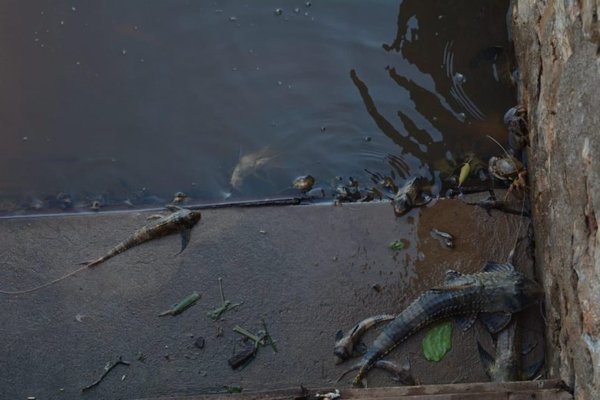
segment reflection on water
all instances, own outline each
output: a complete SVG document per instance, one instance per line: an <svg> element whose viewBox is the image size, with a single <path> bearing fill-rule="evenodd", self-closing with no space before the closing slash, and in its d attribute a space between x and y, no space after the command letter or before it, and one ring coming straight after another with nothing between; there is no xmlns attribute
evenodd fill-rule
<svg viewBox="0 0 600 400"><path fill-rule="evenodd" d="M366 185L371 177L365 170L395 176L399 185L410 176L423 175L442 187L440 164L455 164L471 151L483 159L491 154L494 146L484 135L506 142L501 116L514 103L508 83L510 79L504 17L508 1L341 1L241 1L196 2L181 0L148 3L142 0L122 2L9 1L0 4L0 34L4 59L0 66L0 116L3 144L0 153L0 210L7 212L90 209L92 204L103 208L155 206L171 200L174 192L183 191L195 202L270 197L289 193L294 177L311 174L319 187L335 187L337 177L351 177ZM265 153L269 154L247 162L249 156Z"/></svg>

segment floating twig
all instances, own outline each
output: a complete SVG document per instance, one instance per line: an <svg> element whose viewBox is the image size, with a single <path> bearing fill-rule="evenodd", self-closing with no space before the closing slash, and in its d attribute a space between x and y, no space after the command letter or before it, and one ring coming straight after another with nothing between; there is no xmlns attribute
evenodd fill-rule
<svg viewBox="0 0 600 400"><path fill-rule="evenodd" d="M169 315L173 316L177 315L181 313L194 304L199 300L201 296L197 292L193 292L193 293L189 295L178 303L174 304L171 309L162 312L159 316L164 316Z"/></svg>
<svg viewBox="0 0 600 400"><path fill-rule="evenodd" d="M115 363L111 364L110 363L106 365L104 369L105 369L104 373L100 376L100 378L91 384L81 389L82 393L98 385L106 376L110 371L118 365L120 364L128 366L130 365L130 362L125 361L124 362L120 356L117 361Z"/></svg>

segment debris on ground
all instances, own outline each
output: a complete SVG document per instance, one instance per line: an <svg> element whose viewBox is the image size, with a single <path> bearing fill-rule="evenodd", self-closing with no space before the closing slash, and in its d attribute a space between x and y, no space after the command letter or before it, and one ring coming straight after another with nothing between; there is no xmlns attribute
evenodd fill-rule
<svg viewBox="0 0 600 400"><path fill-rule="evenodd" d="M422 347L425 358L429 361L439 362L452 347L452 321L446 321L431 328L425 335L422 342Z"/></svg>
<svg viewBox="0 0 600 400"><path fill-rule="evenodd" d="M159 316L164 316L169 315L173 316L177 315L181 313L194 304L199 300L201 296L197 292L193 292L193 293L189 295L179 302L173 305L172 308L161 313Z"/></svg>
<svg viewBox="0 0 600 400"><path fill-rule="evenodd" d="M242 350L236 353L230 358L228 359L228 363L232 369L237 369L245 365L251 361L255 356L257 352L258 348L255 344L251 343L248 341Z"/></svg>
<svg viewBox="0 0 600 400"><path fill-rule="evenodd" d="M228 393L241 393L243 389L242 387L236 386L229 386L225 385L224 388Z"/></svg>
<svg viewBox="0 0 600 400"><path fill-rule="evenodd" d="M111 364L110 361L105 365L103 374L96 381L89 385L81 389L82 393L98 385L108 374L112 369L121 364L126 366L130 366L130 362L125 361L124 362L120 356L117 361Z"/></svg>
<svg viewBox="0 0 600 400"><path fill-rule="evenodd" d="M222 314L243 304L243 302L237 303L233 303L229 300L225 299L222 284L222 279L220 276L218 279L219 283L219 287L222 303L222 305L218 307L211 311L207 312L207 316L214 320L219 320Z"/></svg>
<svg viewBox="0 0 600 400"><path fill-rule="evenodd" d="M316 398L327 400L332 400L341 398L341 395L339 389L335 389L335 391L323 394L316 393L315 395L315 399Z"/></svg>
<svg viewBox="0 0 600 400"><path fill-rule="evenodd" d="M233 328L233 331L242 335L247 344L242 350L234 354L228 361L228 362L232 369L236 369L247 364L249 362L255 357L259 347L267 346L267 345L271 346L274 352L278 351L274 341L268 331L266 324L263 319L262 323L263 329L258 331L256 334L238 325Z"/></svg>
<svg viewBox="0 0 600 400"><path fill-rule="evenodd" d="M392 242L389 244L389 248L395 251L400 251L406 248L406 241L402 239L398 240L396 240Z"/></svg>
<svg viewBox="0 0 600 400"><path fill-rule="evenodd" d="M431 231L432 236L441 240L445 247L450 248L454 248L454 237L449 233L433 228Z"/></svg>
<svg viewBox="0 0 600 400"><path fill-rule="evenodd" d="M198 349L203 349L205 345L205 341L204 337L201 336L197 338L194 343L195 347L200 348Z"/></svg>

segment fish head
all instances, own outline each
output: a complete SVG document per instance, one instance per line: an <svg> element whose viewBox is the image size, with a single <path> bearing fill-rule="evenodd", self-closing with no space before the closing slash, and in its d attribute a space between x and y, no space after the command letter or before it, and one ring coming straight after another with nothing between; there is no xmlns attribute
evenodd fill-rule
<svg viewBox="0 0 600 400"><path fill-rule="evenodd" d="M191 210L189 214L188 215L188 220L191 224L192 226L197 224L201 219L201 212L196 210Z"/></svg>
<svg viewBox="0 0 600 400"><path fill-rule="evenodd" d="M488 289L487 291L486 306L488 312L500 312L515 313L520 311L533 305L540 300L543 294L543 289L539 284L517 271L511 272L496 272L488 274L485 285Z"/></svg>
<svg viewBox="0 0 600 400"><path fill-rule="evenodd" d="M393 210L396 216L399 217L404 215L410 211L412 207L412 203L407 195L403 193L403 194L394 197L392 201Z"/></svg>
<svg viewBox="0 0 600 400"><path fill-rule="evenodd" d="M349 335L344 335L342 331L338 331L335 338L336 340L334 348L334 362L336 365L341 363L347 360L351 357L353 350L353 344L351 339Z"/></svg>

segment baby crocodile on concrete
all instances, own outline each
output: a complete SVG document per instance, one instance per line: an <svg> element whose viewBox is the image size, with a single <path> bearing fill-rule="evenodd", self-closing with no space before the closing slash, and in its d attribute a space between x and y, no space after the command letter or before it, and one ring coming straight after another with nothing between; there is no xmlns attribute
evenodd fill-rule
<svg viewBox="0 0 600 400"><path fill-rule="evenodd" d="M342 375L353 370L360 370L354 380L354 385L359 385L372 367L377 367L376 363L409 337L425 327L437 321L454 317L463 317L463 324L467 330L478 316L491 333L496 333L503 329L511 320L512 314L520 311L536 302L542 294L540 286L520 272L515 271L513 265L488 262L482 272L469 275L462 275L455 271L448 271L444 285L428 290L422 294L390 323L384 329L364 355L361 362Z"/></svg>
<svg viewBox="0 0 600 400"><path fill-rule="evenodd" d="M83 263L90 267L96 266L105 261L133 247L148 241L174 233L181 232L182 244L180 253L184 250L190 240L192 228L201 220L201 212L195 211L174 206L167 206L173 213L135 231L131 237L117 245L105 255L95 260Z"/></svg>

